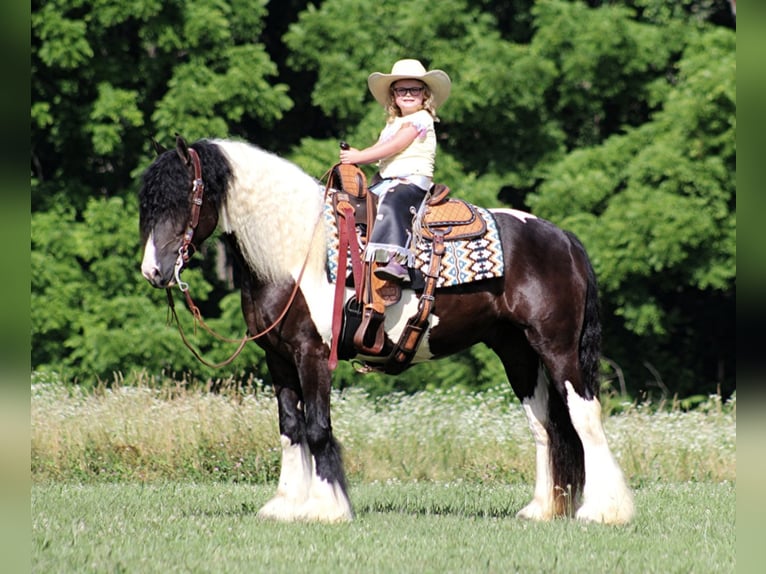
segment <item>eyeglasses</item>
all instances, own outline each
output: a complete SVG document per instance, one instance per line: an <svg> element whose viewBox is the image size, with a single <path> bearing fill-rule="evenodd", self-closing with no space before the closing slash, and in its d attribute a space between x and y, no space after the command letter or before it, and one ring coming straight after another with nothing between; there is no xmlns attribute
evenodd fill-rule
<svg viewBox="0 0 766 574"><path fill-rule="evenodd" d="M392 88L393 93L398 97L402 97L408 94L415 96L419 96L423 91L425 87L419 86L417 87L396 87Z"/></svg>

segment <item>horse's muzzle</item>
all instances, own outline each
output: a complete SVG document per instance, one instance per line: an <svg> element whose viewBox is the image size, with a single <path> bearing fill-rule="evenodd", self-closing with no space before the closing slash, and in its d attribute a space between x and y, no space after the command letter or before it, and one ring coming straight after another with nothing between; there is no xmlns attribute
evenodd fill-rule
<svg viewBox="0 0 766 574"><path fill-rule="evenodd" d="M155 245L152 234L145 244L143 258L141 264L141 273L150 284L157 288L164 288L169 287L175 284L175 270L174 259L170 259L169 255L164 252L158 251Z"/></svg>
<svg viewBox="0 0 766 574"><path fill-rule="evenodd" d="M171 287L176 283L172 273L168 276L162 273L158 267L153 265L147 266L142 265L141 271L146 280L155 288L164 288Z"/></svg>

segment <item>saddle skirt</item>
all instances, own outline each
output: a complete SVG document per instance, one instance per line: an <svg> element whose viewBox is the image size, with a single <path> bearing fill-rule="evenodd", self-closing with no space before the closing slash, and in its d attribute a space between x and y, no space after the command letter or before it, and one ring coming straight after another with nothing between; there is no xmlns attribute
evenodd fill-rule
<svg viewBox="0 0 766 574"><path fill-rule="evenodd" d="M428 269L431 257L431 240L433 228L438 228L445 231L445 252L442 260L436 288L449 287L482 280L504 276L504 262L501 242L494 217L488 210L475 206L458 205L454 199L434 207L430 206L425 209L430 212L424 216L425 221L415 227L415 268L425 273ZM328 194L324 207L324 219L328 237L327 246L327 273L331 284L337 280L338 264L339 234L332 202L332 194ZM350 264L345 267L350 270Z"/></svg>

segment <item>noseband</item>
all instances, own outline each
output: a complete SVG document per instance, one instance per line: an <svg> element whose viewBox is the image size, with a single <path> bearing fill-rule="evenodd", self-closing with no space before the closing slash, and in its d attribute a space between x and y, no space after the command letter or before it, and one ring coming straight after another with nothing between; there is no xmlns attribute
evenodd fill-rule
<svg viewBox="0 0 766 574"><path fill-rule="evenodd" d="M182 292L188 291L188 283L183 282L180 277L180 273L184 266L191 256L189 247L193 246L192 239L198 223L203 200L204 188L204 182L202 178L201 165L198 154L191 146L188 150L193 165L194 173L194 177L192 185L191 206L191 211L190 215L175 265L174 272L176 282Z"/></svg>

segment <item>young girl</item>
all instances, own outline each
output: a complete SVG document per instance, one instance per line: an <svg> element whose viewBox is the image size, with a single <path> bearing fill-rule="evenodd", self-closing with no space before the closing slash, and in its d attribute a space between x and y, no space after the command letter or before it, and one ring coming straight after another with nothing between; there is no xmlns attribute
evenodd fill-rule
<svg viewBox="0 0 766 574"><path fill-rule="evenodd" d="M437 119L436 110L449 96L451 85L449 76L441 70L426 71L418 60L404 59L395 63L390 74L374 73L368 77L368 86L372 94L388 113L387 123L375 144L362 150L349 148L340 152L341 163L365 164L378 162L381 180L369 189L379 197L377 217L366 248L366 260L387 263L375 271L377 277L404 283L411 281L407 267L413 267L414 255L410 248L412 219L431 186L436 150L434 123Z"/></svg>

